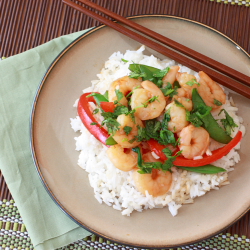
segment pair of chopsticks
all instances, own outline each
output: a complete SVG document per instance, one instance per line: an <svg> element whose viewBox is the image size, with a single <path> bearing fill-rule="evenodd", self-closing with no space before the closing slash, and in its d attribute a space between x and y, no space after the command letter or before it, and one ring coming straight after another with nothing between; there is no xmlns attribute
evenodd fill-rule
<svg viewBox="0 0 250 250"><path fill-rule="evenodd" d="M69 0L63 0L64 3L85 14L116 30L121 33L168 57L196 71L204 71L215 81L250 99L250 77L243 74L198 52L191 49L140 25L115 13L87 0L78 0L78 1L91 8L110 17L116 21L120 22L137 31L136 32L108 19L108 18L102 16L89 9ZM155 40L154 41L138 33L139 32ZM159 44L155 41L161 42ZM165 47L161 44L167 45ZM171 50L167 47L173 48Z"/></svg>

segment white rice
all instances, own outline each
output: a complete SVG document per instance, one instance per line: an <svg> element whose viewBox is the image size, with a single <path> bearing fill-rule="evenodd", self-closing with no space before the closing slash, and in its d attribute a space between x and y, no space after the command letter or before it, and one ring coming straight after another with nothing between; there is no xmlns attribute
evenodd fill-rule
<svg viewBox="0 0 250 250"><path fill-rule="evenodd" d="M78 116L70 121L73 131L80 131L80 136L74 138L76 142L76 150L80 152L78 161L78 165L85 170L88 174L90 184L94 191L94 195L98 202L107 204L117 210L120 210L122 215L129 216L135 210L140 212L146 209L160 208L168 206L170 212L173 216L177 215L179 208L184 204L193 203L195 197L201 196L213 189L217 190L224 185L229 184L228 173L234 169L235 164L241 160L238 152L236 151L240 149L240 143L226 156L214 163L214 165L224 168L227 172L216 174L201 174L183 170L173 167L172 172L173 181L170 191L166 194L159 197L153 197L148 194L144 195L136 189L132 176L132 172L123 172L113 166L106 153L107 148L94 137L84 126ZM130 63L138 63L147 65L162 69L177 64L175 61L168 59L160 60L152 55L148 56L143 54L144 45L138 51L128 51L124 54L117 52L111 55L101 72L97 76L99 80L92 81L92 86L82 92L87 92L96 91L104 94L112 82L117 79L130 73L128 67ZM245 129L242 118L236 115L238 109L235 105L231 96L221 108L226 110L238 126L231 135L235 136L239 129L245 134ZM206 152L209 154L215 149L223 145L211 139L210 151ZM198 79L197 73L184 66L180 65L181 67L180 71L195 75ZM224 118L224 112L218 116L218 110L213 114L217 120ZM122 59L129 60L126 64ZM77 107L77 100L73 107ZM159 156L154 155L155 159Z"/></svg>

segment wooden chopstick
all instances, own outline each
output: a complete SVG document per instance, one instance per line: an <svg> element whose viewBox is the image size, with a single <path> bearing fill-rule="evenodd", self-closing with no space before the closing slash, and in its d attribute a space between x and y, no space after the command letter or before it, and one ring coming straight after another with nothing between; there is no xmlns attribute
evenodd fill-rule
<svg viewBox="0 0 250 250"><path fill-rule="evenodd" d="M204 55L187 47L168 38L164 36L138 24L115 13L92 2L88 0L77 0L92 8L97 10L118 21L156 40L194 59L230 77L247 85L250 84L250 78L243 74L235 70Z"/></svg>
<svg viewBox="0 0 250 250"><path fill-rule="evenodd" d="M190 55L191 54L195 54L195 59L199 59L202 58L202 64L188 57L178 53L129 29L100 15L99 15L92 11L69 0L63 0L63 2L72 7L97 20L106 25L131 38L141 43L178 62L196 71L204 71L215 81L250 99L250 77L247 76L237 71L217 62L214 60L205 56L182 45L181 46L181 52ZM178 49L179 44L156 33L114 13L106 9L87 0L78 0L81 2L123 23L130 27L138 30L139 25L139 31L143 33L148 35L150 32L150 37L153 37L154 39L162 42L162 39L166 39L166 44L170 43L174 49ZM215 64L222 65L223 70L220 72ZM216 70L212 69L211 65L216 66ZM211 66L209 68L205 63L208 61L210 62L207 64ZM235 79L228 77L228 75L233 76ZM230 71L234 71L233 75ZM240 82L236 81L240 79ZM155 38L155 33L157 35Z"/></svg>

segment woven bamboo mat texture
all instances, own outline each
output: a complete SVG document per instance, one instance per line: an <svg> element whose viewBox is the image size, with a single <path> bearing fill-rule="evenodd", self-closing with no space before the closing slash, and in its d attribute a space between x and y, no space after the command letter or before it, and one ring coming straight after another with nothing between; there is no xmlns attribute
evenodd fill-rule
<svg viewBox="0 0 250 250"><path fill-rule="evenodd" d="M100 23L64 5L61 0L0 0L0 57L8 57L22 52L42 44L54 38L91 27L100 25ZM92 1L117 13L123 16L129 16L145 14L164 14L182 17L197 21L207 25L223 33L238 44L250 54L250 0L154 0L92 0ZM14 218L13 221L9 220L0 220L0 241L3 245L0 244L0 249L16 249L32 249L31 243L17 208L14 206L14 202L2 175L0 171L0 218ZM249 243L250 233L250 211L246 215L216 238L213 238L213 242L208 241L199 245L184 249L250 249ZM71 245L63 249L127 249L127 248L115 245L102 239L97 239L93 237ZM2 236L6 230L11 234L10 238ZM220 246L216 245L217 239L224 243ZM18 234L19 240L16 240L16 234Z"/></svg>

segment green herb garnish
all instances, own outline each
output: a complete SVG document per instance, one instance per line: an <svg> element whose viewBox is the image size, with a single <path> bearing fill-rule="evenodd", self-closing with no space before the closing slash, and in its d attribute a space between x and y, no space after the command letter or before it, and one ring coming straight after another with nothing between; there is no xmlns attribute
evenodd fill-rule
<svg viewBox="0 0 250 250"><path fill-rule="evenodd" d="M178 87L172 87L172 85L168 82L165 87L161 88L160 88L162 92L164 95L165 96L170 96L172 98L173 96L178 94L176 90L177 90Z"/></svg>
<svg viewBox="0 0 250 250"><path fill-rule="evenodd" d="M152 138L156 140L161 144L164 145L171 144L175 145L176 141L173 132L171 132L168 128L168 122L170 119L169 113L167 112L166 112L163 117L163 121L161 122L155 119L149 120L146 121L146 124L144 128L139 127L138 131L137 140L140 141L146 141Z"/></svg>
<svg viewBox="0 0 250 250"><path fill-rule="evenodd" d="M181 87L178 81L174 81L173 86L173 88L178 89L176 88L181 88Z"/></svg>
<svg viewBox="0 0 250 250"><path fill-rule="evenodd" d="M176 157L178 157L181 153L181 151L179 151L174 155L172 155L172 151L168 148L164 148L162 151L165 155L167 158L168 159L164 162L166 169L167 167L167 171L168 170L172 169L170 168L174 166L173 162L175 161Z"/></svg>
<svg viewBox="0 0 250 250"><path fill-rule="evenodd" d="M222 106L222 103L216 99L214 99L213 103L218 106Z"/></svg>
<svg viewBox="0 0 250 250"><path fill-rule="evenodd" d="M124 96L124 94L118 89L115 90L115 91L118 103L119 101L120 103L120 101Z"/></svg>
<svg viewBox="0 0 250 250"><path fill-rule="evenodd" d="M143 161L141 152L139 147L135 147L135 148L131 149L138 154L138 169L139 167L138 173L143 174L148 174L152 173L152 170L155 169L163 169L161 170L165 171L169 170L167 166L164 165L164 163L158 162L147 162Z"/></svg>
<svg viewBox="0 0 250 250"><path fill-rule="evenodd" d="M223 123L223 127L224 127L227 134L230 135L232 130L233 132L234 130L234 128L239 126L234 122L233 118L228 114L228 112L224 109L222 109L219 114L223 111L224 111L226 117L225 119L221 119L222 125Z"/></svg>
<svg viewBox="0 0 250 250"><path fill-rule="evenodd" d="M162 78L169 72L170 68L171 67L168 67L162 70L159 70L154 73L153 72L153 76L158 78Z"/></svg>
<svg viewBox="0 0 250 250"><path fill-rule="evenodd" d="M200 83L198 83L196 79L191 79L190 81L186 82L187 85L192 86L195 84L197 84L199 87Z"/></svg>
<svg viewBox="0 0 250 250"><path fill-rule="evenodd" d="M151 98L146 102L142 104L145 109L149 104L150 103L151 103L157 100L159 103L158 96L154 96Z"/></svg>
<svg viewBox="0 0 250 250"><path fill-rule="evenodd" d="M108 118L104 120L103 119L102 126L105 125L106 125L107 129L109 134L114 135L117 130L118 132L120 125L120 123L116 120L112 118Z"/></svg>
<svg viewBox="0 0 250 250"><path fill-rule="evenodd" d="M129 135L132 130L132 127L128 126L125 126L123 129L127 136L128 135Z"/></svg>
<svg viewBox="0 0 250 250"><path fill-rule="evenodd" d="M126 63L130 61L123 59L122 59L121 60Z"/></svg>
<svg viewBox="0 0 250 250"><path fill-rule="evenodd" d="M193 124L195 127L201 127L203 124L202 120L197 115L195 112L192 113L188 111L186 111L186 120Z"/></svg>
<svg viewBox="0 0 250 250"><path fill-rule="evenodd" d="M196 109L190 112L186 110L186 117L187 121L191 122L195 127L199 127L203 125L203 118L211 114L212 107L211 107L204 105L197 105Z"/></svg>
<svg viewBox="0 0 250 250"><path fill-rule="evenodd" d="M99 111L99 109L97 108L93 110L93 114L97 114Z"/></svg>
<svg viewBox="0 0 250 250"><path fill-rule="evenodd" d="M178 108L179 107L185 108L183 104L178 101L179 100L174 99L175 104Z"/></svg>
<svg viewBox="0 0 250 250"><path fill-rule="evenodd" d="M113 115L114 113L114 117L117 117L122 114L126 114L126 116L129 112L129 111L128 107L127 107L123 105L117 105L115 108Z"/></svg>

